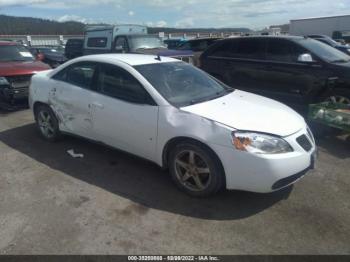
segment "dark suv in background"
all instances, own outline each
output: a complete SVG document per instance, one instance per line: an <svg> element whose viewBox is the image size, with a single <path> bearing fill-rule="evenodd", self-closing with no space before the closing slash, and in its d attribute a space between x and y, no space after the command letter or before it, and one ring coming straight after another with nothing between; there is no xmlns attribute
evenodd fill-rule
<svg viewBox="0 0 350 262"><path fill-rule="evenodd" d="M203 53L200 59L202 69L230 86L255 93L275 99L290 105L299 105L304 106L314 102L330 100L350 104L350 57L343 53L319 41L304 37L283 37L264 36L260 37L244 37L220 40Z"/></svg>

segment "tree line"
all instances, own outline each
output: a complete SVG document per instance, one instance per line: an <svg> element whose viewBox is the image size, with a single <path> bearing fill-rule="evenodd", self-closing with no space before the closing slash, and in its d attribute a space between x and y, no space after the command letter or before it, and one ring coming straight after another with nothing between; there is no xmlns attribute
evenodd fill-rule
<svg viewBox="0 0 350 262"><path fill-rule="evenodd" d="M26 17L17 17L4 15L0 15L0 35L82 35L86 26L87 25L82 23L73 21L65 22L60 22L46 19ZM212 28L188 28L184 29L176 28L169 28L149 27L147 31L151 34L155 34L160 32L171 33L189 33L194 32L198 33L205 32L209 33L222 32L249 32L250 30L246 28L222 28L218 29Z"/></svg>

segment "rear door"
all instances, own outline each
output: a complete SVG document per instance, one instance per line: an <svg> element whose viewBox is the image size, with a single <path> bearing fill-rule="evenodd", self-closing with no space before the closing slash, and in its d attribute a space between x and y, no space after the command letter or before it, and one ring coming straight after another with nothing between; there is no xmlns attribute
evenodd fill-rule
<svg viewBox="0 0 350 262"><path fill-rule="evenodd" d="M265 57L266 41L264 38L241 38L224 41L222 45L213 52L207 56L204 69L214 76L221 80L225 83L235 88L259 93L262 89L262 85L264 77L265 61L264 62Z"/></svg>
<svg viewBox="0 0 350 262"><path fill-rule="evenodd" d="M97 72L97 64L93 62L81 62L72 65L52 77L53 84L49 96L49 102L53 108L60 120L61 129L67 132L92 139L93 139L92 124L91 98L92 92L95 88L95 79Z"/></svg>

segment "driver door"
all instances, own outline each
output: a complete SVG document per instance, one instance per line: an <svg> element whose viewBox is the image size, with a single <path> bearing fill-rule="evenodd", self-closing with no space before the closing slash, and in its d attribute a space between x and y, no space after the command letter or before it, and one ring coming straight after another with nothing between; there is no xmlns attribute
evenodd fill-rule
<svg viewBox="0 0 350 262"><path fill-rule="evenodd" d="M158 117L158 107L142 85L127 71L117 66L108 64L100 64L98 80L98 89L92 98L92 111L93 127L97 140L114 147L150 160L154 160L157 139Z"/></svg>
<svg viewBox="0 0 350 262"><path fill-rule="evenodd" d="M327 84L327 74L321 63L315 63L311 64L299 62L298 57L303 54L311 52L291 41L283 39L274 39L272 38L268 40L268 45L266 54L265 77L262 86L265 89L261 92L267 96L285 103L293 105L308 103L308 100L311 94L317 92Z"/></svg>

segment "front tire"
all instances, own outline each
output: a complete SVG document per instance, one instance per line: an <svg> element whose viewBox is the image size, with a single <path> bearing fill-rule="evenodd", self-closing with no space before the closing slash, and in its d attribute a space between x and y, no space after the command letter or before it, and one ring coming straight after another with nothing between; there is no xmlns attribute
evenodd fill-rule
<svg viewBox="0 0 350 262"><path fill-rule="evenodd" d="M40 105L35 111L35 118L38 130L43 138L48 141L53 142L57 141L60 138L61 134L59 130L59 124L57 119L54 113L50 107L46 105Z"/></svg>
<svg viewBox="0 0 350 262"><path fill-rule="evenodd" d="M206 197L214 194L223 189L225 182L225 178L223 169L217 156L212 152L203 146L192 143L181 143L171 150L169 157L169 165L171 177L175 183L181 190L194 197Z"/></svg>

